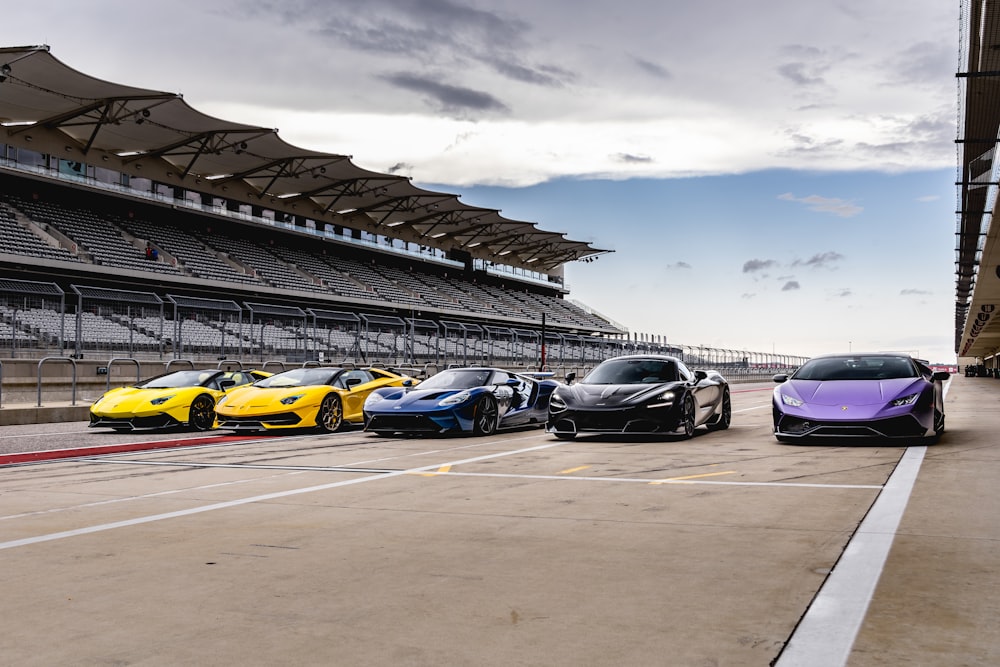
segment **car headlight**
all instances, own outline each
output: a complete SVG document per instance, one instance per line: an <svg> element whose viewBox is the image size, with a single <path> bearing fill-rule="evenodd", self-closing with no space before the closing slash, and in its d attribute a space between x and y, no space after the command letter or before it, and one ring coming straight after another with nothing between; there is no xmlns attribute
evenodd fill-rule
<svg viewBox="0 0 1000 667"><path fill-rule="evenodd" d="M555 411L560 411L565 410L567 406L565 401L558 393L554 393L550 396L549 405L550 410Z"/></svg>
<svg viewBox="0 0 1000 667"><path fill-rule="evenodd" d="M298 394L296 395L288 396L283 398L279 401L281 404L288 405L292 404L304 396L304 394Z"/></svg>
<svg viewBox="0 0 1000 667"><path fill-rule="evenodd" d="M652 408L666 407L674 404L676 393L674 390L667 390L653 397L647 407Z"/></svg>
<svg viewBox="0 0 1000 667"><path fill-rule="evenodd" d="M463 403L469 400L471 394L467 391L461 391L461 392L454 394L443 399L437 404L440 406L448 406Z"/></svg>
<svg viewBox="0 0 1000 667"><path fill-rule="evenodd" d="M150 400L150 405L161 405L174 398L175 395L166 396L160 397Z"/></svg>
<svg viewBox="0 0 1000 667"><path fill-rule="evenodd" d="M890 405L894 407L898 407L907 405L911 405L916 402L919 397L919 392L914 394L910 395L896 399L890 402Z"/></svg>
<svg viewBox="0 0 1000 667"><path fill-rule="evenodd" d="M780 394L781 398L783 404L794 407L799 407L803 405L803 401L787 394Z"/></svg>
<svg viewBox="0 0 1000 667"><path fill-rule="evenodd" d="M366 399L365 404L365 408L372 406L384 400L384 398L381 394L377 393L371 393Z"/></svg>
<svg viewBox="0 0 1000 667"><path fill-rule="evenodd" d="M223 405L221 404L225 403L228 398L228 394L224 394L224 395L220 397L216 403L216 406Z"/></svg>

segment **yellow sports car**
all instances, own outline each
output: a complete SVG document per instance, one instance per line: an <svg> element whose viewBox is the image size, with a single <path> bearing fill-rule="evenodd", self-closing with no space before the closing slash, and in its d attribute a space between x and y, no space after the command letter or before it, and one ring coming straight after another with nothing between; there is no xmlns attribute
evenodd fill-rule
<svg viewBox="0 0 1000 667"><path fill-rule="evenodd" d="M267 372L252 370L183 370L164 374L132 386L116 388L107 392L92 405L90 411L90 427L106 427L119 431L159 429L184 426L200 431L213 428L215 421L215 404L231 388L252 383L270 376Z"/></svg>
<svg viewBox="0 0 1000 667"><path fill-rule="evenodd" d="M216 406L219 427L235 431L258 431L274 429L317 428L326 432L337 432L346 423L363 423L363 405L369 394L376 388L418 383L414 378L381 368L349 368L309 367L282 372L249 386L239 388L227 394Z"/></svg>

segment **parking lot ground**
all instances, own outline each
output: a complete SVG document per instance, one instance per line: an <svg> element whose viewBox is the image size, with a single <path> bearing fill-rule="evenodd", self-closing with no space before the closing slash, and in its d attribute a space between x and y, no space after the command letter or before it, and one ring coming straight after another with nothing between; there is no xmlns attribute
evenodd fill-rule
<svg viewBox="0 0 1000 667"><path fill-rule="evenodd" d="M998 446L989 440L1000 419L983 406L1000 400L1000 384L977 378L954 378L948 396L948 431L937 444L782 445L770 436L770 388L734 392L733 428L684 440L584 438L563 442L534 429L481 438L385 438L354 431L330 435L301 435L92 456L0 468L0 575L5 632L0 635L2 661L20 665L83 664L660 665L769 665L779 656L803 619L828 603L823 590L865 530L865 520L904 459L919 450L922 458L874 589L840 665L994 665L1000 662L1000 638L992 622L996 615ZM71 447L113 442L78 423L60 426Z"/></svg>

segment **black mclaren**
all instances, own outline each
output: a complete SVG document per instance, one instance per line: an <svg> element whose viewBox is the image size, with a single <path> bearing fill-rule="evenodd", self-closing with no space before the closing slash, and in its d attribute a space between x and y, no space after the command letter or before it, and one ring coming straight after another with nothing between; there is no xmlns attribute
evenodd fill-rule
<svg viewBox="0 0 1000 667"><path fill-rule="evenodd" d="M571 439L580 434L678 435L689 439L700 425L704 425L710 430L721 430L729 427L731 420L731 398L728 382L717 371L691 371L678 358L662 355L631 355L608 359L597 366L579 382L574 383L572 374L567 377L567 385L556 388L550 399L546 430L561 439Z"/></svg>

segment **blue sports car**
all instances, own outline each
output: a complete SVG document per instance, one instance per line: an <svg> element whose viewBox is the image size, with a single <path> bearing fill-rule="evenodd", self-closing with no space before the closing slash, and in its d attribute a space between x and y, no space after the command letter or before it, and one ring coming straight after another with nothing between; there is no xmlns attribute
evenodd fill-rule
<svg viewBox="0 0 1000 667"><path fill-rule="evenodd" d="M370 394L364 405L365 430L384 435L399 433L441 434L455 432L489 435L500 429L536 424L542 426L546 420L549 398L560 382L495 368L476 367L444 370L417 385L377 389Z"/></svg>

